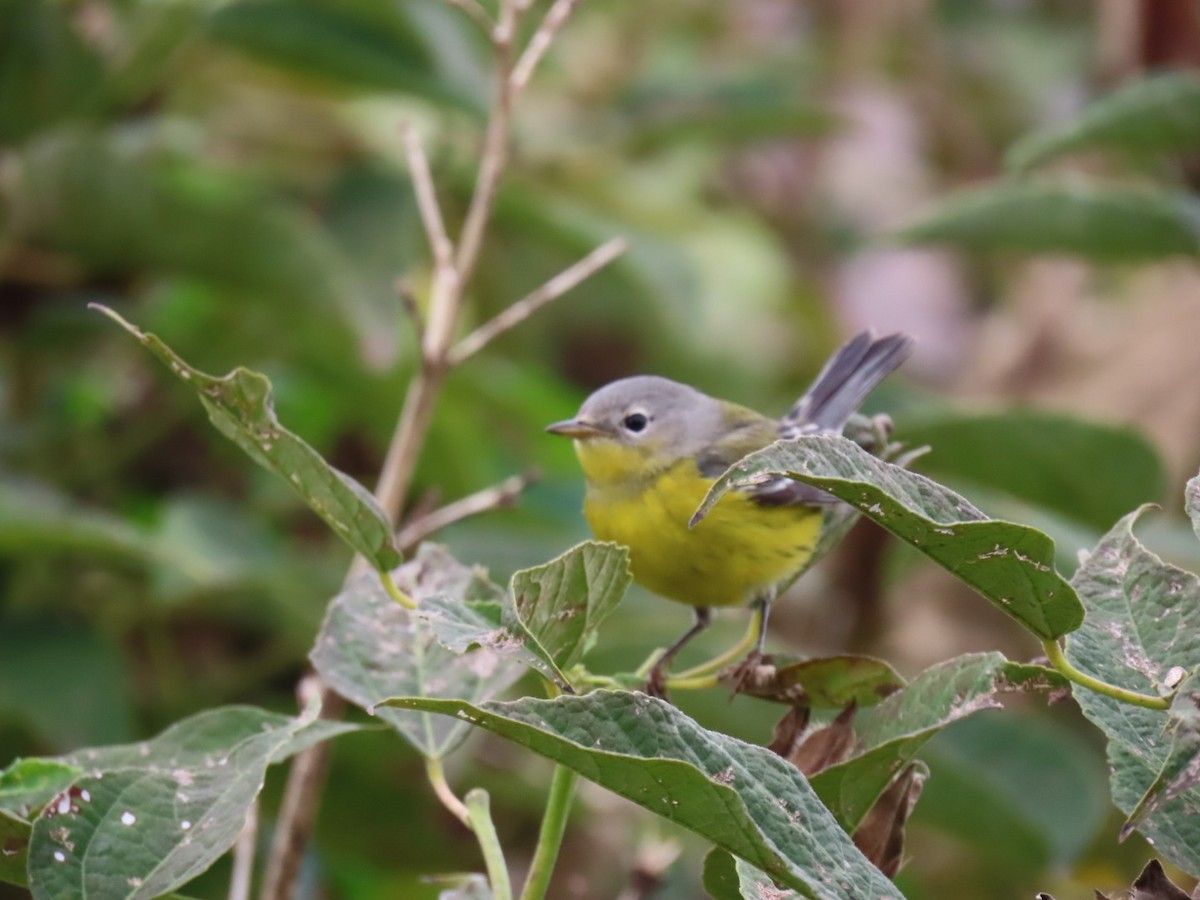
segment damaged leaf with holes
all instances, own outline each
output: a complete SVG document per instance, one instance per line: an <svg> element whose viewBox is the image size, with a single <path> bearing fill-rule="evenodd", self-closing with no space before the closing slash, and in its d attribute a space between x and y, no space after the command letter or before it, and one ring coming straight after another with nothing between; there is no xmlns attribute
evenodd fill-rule
<svg viewBox="0 0 1200 900"><path fill-rule="evenodd" d="M1200 679L1189 675L1200 663L1200 576L1164 562L1138 539L1132 529L1145 510L1136 511L1119 521L1082 562L1073 582L1087 608L1086 622L1066 643L1066 657L1084 673L1121 688L1152 695L1173 696L1170 708L1161 710L1132 706L1085 689L1072 691L1085 716L1101 729L1107 739L1113 801L1127 815L1126 830L1136 829L1153 842L1158 853L1193 874L1200 875L1200 791Z"/></svg>
<svg viewBox="0 0 1200 900"><path fill-rule="evenodd" d="M309 658L317 672L339 694L383 719L427 758L442 758L465 738L470 726L447 718L377 706L382 700L395 695L466 698L478 702L502 693L522 675L522 666L487 647L448 649L421 614L408 611L391 599L374 576L366 575L350 581L331 603ZM497 605L505 592L487 578L486 571L457 562L443 546L423 543L415 558L393 571L394 582L424 609L439 600L450 606Z"/></svg>
<svg viewBox="0 0 1200 900"><path fill-rule="evenodd" d="M316 450L280 424L274 413L271 382L263 375L240 367L220 378L191 367L154 334L144 332L108 308L96 305L96 309L108 316L159 358L178 378L193 387L214 425L257 463L285 480L337 535L380 571L388 570L400 562L401 557L395 546L392 523L368 490L353 479L329 465Z"/></svg>
<svg viewBox="0 0 1200 900"><path fill-rule="evenodd" d="M596 638L599 627L625 595L632 580L627 549L616 544L590 541L577 545L549 563L514 573L508 591L495 599L481 600L434 594L421 604L420 614L447 649L461 653L476 645L517 660L567 691L573 689L564 671L577 664Z"/></svg>
<svg viewBox="0 0 1200 900"><path fill-rule="evenodd" d="M480 703L410 697L388 700L389 706L433 712L467 721L567 767L599 785L701 835L806 896L829 898L852 896L899 899L900 893L859 851L795 768L768 750L704 728L670 704L641 693L600 691L581 696Z"/></svg>
<svg viewBox="0 0 1200 900"><path fill-rule="evenodd" d="M152 740L135 744L81 750L60 759L83 773L47 801L33 822L28 852L29 885L34 898L126 898L130 900L160 896L188 882L215 862L234 842L263 785L267 767L307 747L359 726L317 719L318 707L314 704L297 719L251 707L227 707L203 712L172 726Z"/></svg>
<svg viewBox="0 0 1200 900"><path fill-rule="evenodd" d="M963 655L927 669L907 685L872 708L859 711L854 720L854 739L851 751L813 775L811 785L847 831L853 833L887 789L895 774L912 761L922 746L941 729L958 720L984 710L999 707L1002 694L1015 691L1061 690L1065 682L1052 670L1012 663L999 653Z"/></svg>
<svg viewBox="0 0 1200 900"><path fill-rule="evenodd" d="M836 435L815 435L775 443L740 460L715 482L696 516L702 516L729 490L782 475L831 493L939 564L1042 640L1053 640L1079 627L1084 611L1072 586L1054 569L1054 542L1049 536L1031 527L989 518L957 493L920 475L874 457L853 442Z"/></svg>

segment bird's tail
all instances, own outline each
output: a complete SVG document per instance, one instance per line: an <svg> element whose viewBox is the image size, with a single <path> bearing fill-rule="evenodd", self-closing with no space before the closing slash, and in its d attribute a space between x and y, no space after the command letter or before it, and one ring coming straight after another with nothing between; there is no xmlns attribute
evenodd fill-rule
<svg viewBox="0 0 1200 900"><path fill-rule="evenodd" d="M838 350L828 361L809 389L796 403L781 422L782 436L792 438L804 434L824 432L840 432L868 395L884 378L904 362L915 344L911 337L898 333L876 339L868 330L858 335Z"/></svg>

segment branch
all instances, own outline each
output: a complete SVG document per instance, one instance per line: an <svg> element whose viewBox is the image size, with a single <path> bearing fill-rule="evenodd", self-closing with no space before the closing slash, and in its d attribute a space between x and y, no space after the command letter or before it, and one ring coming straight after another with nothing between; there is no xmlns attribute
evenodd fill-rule
<svg viewBox="0 0 1200 900"><path fill-rule="evenodd" d="M259 900L288 900L294 896L293 888L299 873L304 851L314 828L323 785L327 775L332 742L323 741L297 754L292 762L283 800L277 818L276 826ZM342 717L346 702L313 674L301 679L297 689L300 708L306 708L311 692L319 691L322 703L322 717L334 719Z"/></svg>
<svg viewBox="0 0 1200 900"><path fill-rule="evenodd" d="M415 129L410 123L403 123L401 129L405 152L422 223L432 250L435 264L439 268L451 266L454 254L453 245L446 231L442 214L436 195L436 190L429 167L427 158Z"/></svg>
<svg viewBox="0 0 1200 900"><path fill-rule="evenodd" d="M233 868L228 900L250 900L258 826L258 803L256 799L247 811L245 822L235 844L233 854Z"/></svg>
<svg viewBox="0 0 1200 900"><path fill-rule="evenodd" d="M538 474L533 471L513 476L500 483L474 493L415 519L405 525L399 532L396 538L397 545L403 553L415 546L431 534L457 521L494 509L512 507L520 493L536 480Z"/></svg>
<svg viewBox="0 0 1200 900"><path fill-rule="evenodd" d="M463 285L469 282L478 258L484 232L492 210L501 175L507 162L509 133L514 95L512 79L512 57L518 16L521 11L516 4L518 0L502 0L499 21L493 32L493 41L497 63L496 91L485 133L478 174L459 240L455 263Z"/></svg>
<svg viewBox="0 0 1200 900"><path fill-rule="evenodd" d="M524 88L530 79L534 70L548 49L555 37L580 0L556 0L545 16L540 26L530 40L512 72L511 78L513 90L518 93Z"/></svg>
<svg viewBox="0 0 1200 900"><path fill-rule="evenodd" d="M452 367L457 366L476 353L497 337L521 323L545 306L554 301L621 255L628 247L627 241L623 238L615 238L606 242L523 298L506 309L459 341L450 353L449 362Z"/></svg>

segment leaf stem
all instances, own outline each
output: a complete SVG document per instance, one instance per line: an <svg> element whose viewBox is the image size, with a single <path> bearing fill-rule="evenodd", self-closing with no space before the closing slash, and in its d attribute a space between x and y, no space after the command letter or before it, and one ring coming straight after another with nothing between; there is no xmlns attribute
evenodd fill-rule
<svg viewBox="0 0 1200 900"><path fill-rule="evenodd" d="M1043 646L1050 662L1056 670L1070 680L1092 691L1128 704L1151 709L1165 710L1170 707L1170 698L1143 694L1114 686L1086 674L1074 667L1066 658L1056 640L1051 639L1043 641Z"/></svg>
<svg viewBox="0 0 1200 900"><path fill-rule="evenodd" d="M416 610L418 606L417 602L405 593L399 589L392 577L390 572L386 570L378 570L378 574L383 587L390 597L407 610Z"/></svg>
<svg viewBox="0 0 1200 900"><path fill-rule="evenodd" d="M488 793L478 787L468 792L465 799L469 817L469 825L475 833L484 857L488 877L494 900L512 900L512 890L506 863L501 846L490 815L490 802Z"/></svg>
<svg viewBox="0 0 1200 900"><path fill-rule="evenodd" d="M546 895L562 841L573 799L578 776L574 771L561 765L555 767L537 844L527 879L519 900L542 900Z"/></svg>
<svg viewBox="0 0 1200 900"><path fill-rule="evenodd" d="M426 757L426 774L435 794L444 807L448 810L466 826L474 830L469 809L453 792L447 783L441 759L433 757Z"/></svg>
<svg viewBox="0 0 1200 900"><path fill-rule="evenodd" d="M692 677L675 676L666 678L665 686L671 690L697 690L715 687L720 683L715 672L700 676Z"/></svg>

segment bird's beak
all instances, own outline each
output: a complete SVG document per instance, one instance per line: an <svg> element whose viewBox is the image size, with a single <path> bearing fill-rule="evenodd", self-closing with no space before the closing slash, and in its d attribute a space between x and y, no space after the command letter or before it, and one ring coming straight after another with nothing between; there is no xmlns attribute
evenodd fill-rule
<svg viewBox="0 0 1200 900"><path fill-rule="evenodd" d="M595 425L579 419L568 419L548 425L545 430L552 434L569 437L578 440L586 440L602 436L606 434L605 430Z"/></svg>

